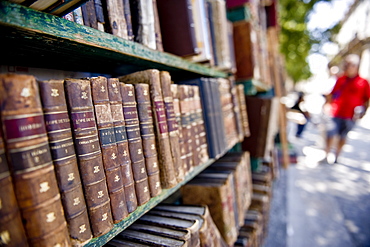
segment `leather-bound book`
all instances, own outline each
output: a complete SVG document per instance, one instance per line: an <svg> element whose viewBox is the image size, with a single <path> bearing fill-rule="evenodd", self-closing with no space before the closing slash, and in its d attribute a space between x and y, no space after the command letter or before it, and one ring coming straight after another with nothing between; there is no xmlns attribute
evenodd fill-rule
<svg viewBox="0 0 370 247"><path fill-rule="evenodd" d="M95 8L94 0L90 0L81 6L83 21L84 25L90 27L97 29L98 29L98 23Z"/></svg>
<svg viewBox="0 0 370 247"><path fill-rule="evenodd" d="M156 50L161 51L163 52L162 35L160 27L159 17L158 13L157 0L152 0L153 6L154 22L156 46Z"/></svg>
<svg viewBox="0 0 370 247"><path fill-rule="evenodd" d="M244 90L244 85L242 84L237 84L236 87L239 104L241 116L242 125L244 134L244 137L249 137L251 133L250 134L249 123L247 107Z"/></svg>
<svg viewBox="0 0 370 247"><path fill-rule="evenodd" d="M181 123L181 116L180 103L178 91L178 85L176 84L171 84L171 90L173 98L174 112L179 134L179 142L180 154L181 164L183 167L184 175L186 175L187 171L186 152L186 147L184 141L182 128Z"/></svg>
<svg viewBox="0 0 370 247"><path fill-rule="evenodd" d="M180 0L176 1L166 0L157 0L157 4L160 24L162 35L162 39L164 51L180 56L184 56L184 57L198 54L199 51L196 39L195 31L192 8L191 0Z"/></svg>
<svg viewBox="0 0 370 247"><path fill-rule="evenodd" d="M90 78L92 93L92 98L94 106L97 125L102 153L104 167L110 200L113 219L113 223L118 223L128 216L123 182L123 178L120 165L117 158L119 154L116 142L115 132L109 99L107 80L104 76Z"/></svg>
<svg viewBox="0 0 370 247"><path fill-rule="evenodd" d="M132 25L131 15L130 2L129 0L122 0L123 2L124 11L124 15L126 23L127 29L128 40L131 40L131 42L134 38L133 30Z"/></svg>
<svg viewBox="0 0 370 247"><path fill-rule="evenodd" d="M194 95L195 115L196 122L198 127L199 145L200 145L199 158L201 163L205 163L209 158L208 151L208 146L207 141L206 132L203 114L203 110L200 97L199 86L193 86L193 89Z"/></svg>
<svg viewBox="0 0 370 247"><path fill-rule="evenodd" d="M239 142L242 142L244 138L244 132L242 120L242 116L240 108L240 106L238 98L237 87L236 85L232 83L231 86L231 90L230 90L232 98L234 114L235 116L235 126L237 134L237 138Z"/></svg>
<svg viewBox="0 0 370 247"><path fill-rule="evenodd" d="M14 247L24 247L28 246L27 242L27 238L24 230L20 213L17 203L10 173L5 152L3 139L2 135L2 131L0 129L0 185L1 189L0 194L0 240L0 244L5 246Z"/></svg>
<svg viewBox="0 0 370 247"><path fill-rule="evenodd" d="M131 16L134 38L135 41L144 45L152 49L156 49L155 25L153 5L153 0L130 0Z"/></svg>
<svg viewBox="0 0 370 247"><path fill-rule="evenodd" d="M100 145L92 100L90 81L83 79L65 79L65 89L67 101L67 105L69 108L70 119L72 120L72 131L75 143L75 147L86 200L92 232L94 237L100 236L108 232L113 226L113 222L109 196Z"/></svg>
<svg viewBox="0 0 370 247"><path fill-rule="evenodd" d="M48 141L38 87L36 80L33 76L12 74L1 74L0 80L1 117L9 167L12 177L16 199L20 210L25 231L28 239L28 243L32 246L70 246L70 240L68 231L56 178Z"/></svg>
<svg viewBox="0 0 370 247"><path fill-rule="evenodd" d="M189 91L189 86L187 85L179 85L178 89L179 93L180 106L181 116L181 124L183 137L185 146L186 156L186 163L187 167L186 171L188 172L192 170L194 166L193 157L193 140L191 130L190 108Z"/></svg>
<svg viewBox="0 0 370 247"><path fill-rule="evenodd" d="M143 152L147 171L151 197L154 197L158 195L162 192L162 189L160 181L160 177L158 160L158 156L156 146L156 141L154 129L152 112L150 96L149 88L149 84L134 84L135 90L140 129L143 147Z"/></svg>
<svg viewBox="0 0 370 247"><path fill-rule="evenodd" d="M133 176L131 164L131 160L127 137L125 122L123 113L121 92L119 82L117 78L108 78L108 89L110 104L114 127L117 147L118 153L117 157L117 161L120 165L121 169L126 201L127 208L129 213L133 212L137 207L137 200L135 188L135 184Z"/></svg>
<svg viewBox="0 0 370 247"><path fill-rule="evenodd" d="M127 28L126 19L124 13L124 4L123 0L106 0L106 3L108 19L105 24L106 30L110 33L124 39L128 39Z"/></svg>
<svg viewBox="0 0 370 247"><path fill-rule="evenodd" d="M145 232L135 230L127 229L121 233L117 236L117 240L123 239L124 240L129 240L136 243L141 244L145 244L146 246L163 247L179 247L194 246L192 245L187 245L187 243L186 242L182 240L178 240L171 237L166 237L158 235L147 233L143 233ZM121 245L124 246L126 245Z"/></svg>
<svg viewBox="0 0 370 247"><path fill-rule="evenodd" d="M135 97L135 89L133 85L129 84L120 83L121 92L124 116L127 134L128 142L132 164L133 177L134 177L136 193L137 197L138 205L142 205L149 201L150 197L150 192L147 171L144 158L142 141L141 137L139 121L137 109L137 105Z"/></svg>
<svg viewBox="0 0 370 247"><path fill-rule="evenodd" d="M184 171L181 158L181 153L179 145L179 135L178 124L176 120L176 115L175 117L173 98L171 90L171 77L168 71L161 71L160 73L162 93L165 107L166 119L167 119L168 131L171 148L171 152L174 166L177 180L180 182L184 180Z"/></svg>
<svg viewBox="0 0 370 247"><path fill-rule="evenodd" d="M47 81L39 81L40 95L44 113L45 124L48 135L51 153L54 164L57 180L62 200L65 216L67 221L72 244L75 245L81 245L89 241L92 236L89 219L88 215L77 161L71 129L70 120L67 107L63 80L51 80ZM87 229L82 232L81 229Z"/></svg>
<svg viewBox="0 0 370 247"><path fill-rule="evenodd" d="M194 93L193 86L189 84L188 89L188 100L190 116L190 136L192 139L192 152L193 166L197 166L201 163L200 158L200 148L199 131L197 122L196 117L196 107L194 97Z"/></svg>
<svg viewBox="0 0 370 247"><path fill-rule="evenodd" d="M124 76L120 77L119 80L125 83L133 83L131 84L144 83L149 84L150 92L151 97L152 109L154 113L154 123L157 141L157 151L159 155L159 166L162 188L169 188L174 187L177 183L174 166L172 159L169 139L168 128L166 118L163 98L161 89L160 80L160 71L153 69L134 73Z"/></svg>
<svg viewBox="0 0 370 247"><path fill-rule="evenodd" d="M136 223L132 224L128 229L151 234L166 237L172 238L183 241L187 243L191 242L190 241L191 236L189 231L185 229L173 229L158 225L159 226L153 225L151 225Z"/></svg>

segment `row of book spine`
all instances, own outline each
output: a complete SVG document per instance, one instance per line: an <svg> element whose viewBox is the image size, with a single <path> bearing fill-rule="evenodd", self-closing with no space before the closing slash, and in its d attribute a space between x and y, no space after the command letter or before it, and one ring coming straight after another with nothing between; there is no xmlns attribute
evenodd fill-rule
<svg viewBox="0 0 370 247"><path fill-rule="evenodd" d="M93 237L98 237L108 232L114 224L123 220L138 207L161 193L162 188L171 188L178 184L192 168L208 160L210 147L215 144L208 142L209 129L204 122L211 116L203 113L204 103L198 86L172 84L170 73L153 69L138 72L118 78L92 77L94 78L37 81L33 76L12 74L4 74L0 76L2 129L5 144L1 150L1 181L9 186L0 195L2 203L8 195L12 199L0 210L2 225L1 232L9 245L20 246L27 243L33 246L76 245L83 245ZM242 108L229 105L229 99L225 109L218 108L219 115ZM223 136L233 143L236 135L237 125L234 121L232 134ZM10 219L18 218L17 226L4 224Z"/></svg>

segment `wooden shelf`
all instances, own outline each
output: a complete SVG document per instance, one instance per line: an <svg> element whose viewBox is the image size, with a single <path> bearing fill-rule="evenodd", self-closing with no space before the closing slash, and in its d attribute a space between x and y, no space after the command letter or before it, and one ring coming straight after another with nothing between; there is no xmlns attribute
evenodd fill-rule
<svg viewBox="0 0 370 247"><path fill-rule="evenodd" d="M175 79L188 79L202 76L219 77L227 77L227 73L199 64L190 62L180 57L164 52L153 50L135 42L126 40L101 31L72 22L56 16L44 13L16 4L5 1L0 1L0 19L1 47L2 61L7 65L13 65L75 71L88 72L116 75L121 75L145 69L154 68L169 71Z"/></svg>
<svg viewBox="0 0 370 247"><path fill-rule="evenodd" d="M207 162L196 167L188 174L182 182L178 184L174 187L170 189L164 189L162 193L156 197L152 198L149 202L139 207L133 212L124 220L114 226L112 230L106 234L97 238L92 239L85 247L97 247L102 246L106 243L112 239L121 232L147 212L178 190L181 186L185 184L195 177L198 174L210 165L215 161L215 159L211 159L207 161Z"/></svg>

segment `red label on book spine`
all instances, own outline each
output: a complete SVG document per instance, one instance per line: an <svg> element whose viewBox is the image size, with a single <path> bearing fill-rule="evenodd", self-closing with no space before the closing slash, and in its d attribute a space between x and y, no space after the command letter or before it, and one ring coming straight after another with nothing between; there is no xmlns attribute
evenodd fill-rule
<svg viewBox="0 0 370 247"><path fill-rule="evenodd" d="M67 112L62 112L60 113L45 113L44 117L45 119L45 123L47 131L51 132L52 131L68 129L70 128L70 121L69 116Z"/></svg>
<svg viewBox="0 0 370 247"><path fill-rule="evenodd" d="M73 127L75 130L88 128L92 128L96 126L95 118L94 115L93 111L90 111L86 112L82 112L72 113L71 116Z"/></svg>
<svg viewBox="0 0 370 247"><path fill-rule="evenodd" d="M155 101L154 103L156 108L156 110L155 108L158 123L159 127L160 134L168 133L168 127L167 125L165 112L164 105L163 101Z"/></svg>
<svg viewBox="0 0 370 247"><path fill-rule="evenodd" d="M7 119L4 120L4 123L6 131L5 131L8 142L9 141L16 139L27 137L29 138L33 136L37 137L37 136L41 135L46 134L46 130L44 120L43 114L38 114L40 115L34 115L21 118Z"/></svg>

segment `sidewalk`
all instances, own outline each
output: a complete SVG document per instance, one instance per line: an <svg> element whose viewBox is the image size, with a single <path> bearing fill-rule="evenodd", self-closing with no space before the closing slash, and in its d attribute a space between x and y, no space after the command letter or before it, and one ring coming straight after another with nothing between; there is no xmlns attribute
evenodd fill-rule
<svg viewBox="0 0 370 247"><path fill-rule="evenodd" d="M370 113L349 133L348 143L343 147L343 152L339 159L339 165L320 164L316 162L325 155L323 151L324 141L320 125L308 124L302 139L295 139L293 133L295 129L294 124L289 123L289 140L296 150L299 162L281 173L281 177L275 183L270 218L270 225L269 234L265 241L265 247L314 247L318 246L343 247L357 246L362 247L370 246L370 128Z"/></svg>

